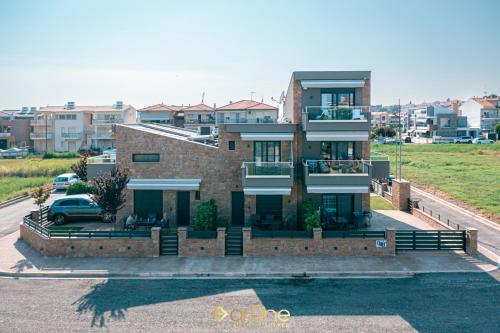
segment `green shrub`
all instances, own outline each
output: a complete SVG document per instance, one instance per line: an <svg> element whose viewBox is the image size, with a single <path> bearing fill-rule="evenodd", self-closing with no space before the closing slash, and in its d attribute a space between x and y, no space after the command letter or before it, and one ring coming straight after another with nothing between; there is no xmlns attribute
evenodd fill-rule
<svg viewBox="0 0 500 333"><path fill-rule="evenodd" d="M318 211L314 211L313 213L306 216L305 221L305 229L308 231L312 231L314 227L315 228L319 228L320 226L320 215Z"/></svg>
<svg viewBox="0 0 500 333"><path fill-rule="evenodd" d="M43 154L42 158L45 159L64 158L77 158L81 157L79 153L77 152L63 152L61 153L49 151Z"/></svg>
<svg viewBox="0 0 500 333"><path fill-rule="evenodd" d="M203 231L208 230L214 230L218 227L217 214L217 206L214 199L209 200L209 201L201 203L194 218L194 226L195 230Z"/></svg>
<svg viewBox="0 0 500 333"><path fill-rule="evenodd" d="M82 194L93 193L93 188L91 184L81 181L79 181L74 183L69 186L66 193L67 195Z"/></svg>

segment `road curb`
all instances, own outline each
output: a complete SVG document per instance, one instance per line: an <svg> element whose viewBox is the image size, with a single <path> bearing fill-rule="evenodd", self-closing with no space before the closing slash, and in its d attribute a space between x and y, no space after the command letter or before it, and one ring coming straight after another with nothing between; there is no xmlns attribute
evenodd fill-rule
<svg viewBox="0 0 500 333"><path fill-rule="evenodd" d="M28 199L31 197L28 195L24 195L22 196L16 197L3 202L0 202L0 208L3 208L17 203Z"/></svg>
<svg viewBox="0 0 500 333"><path fill-rule="evenodd" d="M280 272L262 274L260 273L220 273L216 272L196 273L141 273L133 274L111 273L98 273L94 272L84 273L26 273L0 272L0 278L23 279L21 278L46 279L350 279L391 278L395 279L406 278L411 278L421 274L448 273L484 273L487 271L479 270L448 270L446 271L392 271L382 272L378 271L356 272L296 272L278 273Z"/></svg>

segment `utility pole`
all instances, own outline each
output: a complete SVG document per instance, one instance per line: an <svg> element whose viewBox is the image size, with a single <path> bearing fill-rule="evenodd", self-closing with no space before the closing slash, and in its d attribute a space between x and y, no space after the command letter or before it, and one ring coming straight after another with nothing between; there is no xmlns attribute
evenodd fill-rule
<svg viewBox="0 0 500 333"><path fill-rule="evenodd" d="M403 144L401 132L401 108L400 99L398 99L398 123L399 141L399 145L397 146L399 150L398 152L399 154L399 163L397 166L399 169L398 175L400 181L402 177L402 148Z"/></svg>

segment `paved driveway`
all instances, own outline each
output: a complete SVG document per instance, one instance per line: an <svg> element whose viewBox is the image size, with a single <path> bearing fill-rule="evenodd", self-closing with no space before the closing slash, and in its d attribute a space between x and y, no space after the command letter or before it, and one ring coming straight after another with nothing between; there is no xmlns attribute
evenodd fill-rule
<svg viewBox="0 0 500 333"><path fill-rule="evenodd" d="M34 204L33 199L30 198L28 199L0 209L0 238L10 234L18 230L19 229L19 225L22 221L23 217L29 213L31 209L35 209L38 207ZM52 193L48 201L48 205L56 199L61 197L65 195L65 191L57 191L59 192Z"/></svg>
<svg viewBox="0 0 500 333"><path fill-rule="evenodd" d="M448 218L453 226L460 225L460 229L464 229L468 227L478 229L478 244L500 257L500 225L485 223L481 217L474 216L474 214L469 214L465 211L430 194L412 187L412 198L419 200L419 208L425 207L425 211L429 213L431 209L434 217L440 214L441 221L447 221Z"/></svg>

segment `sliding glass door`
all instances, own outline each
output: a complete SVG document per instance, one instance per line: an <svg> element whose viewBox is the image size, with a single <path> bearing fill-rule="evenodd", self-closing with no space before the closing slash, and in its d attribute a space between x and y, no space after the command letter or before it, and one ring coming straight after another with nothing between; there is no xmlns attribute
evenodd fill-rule
<svg viewBox="0 0 500 333"><path fill-rule="evenodd" d="M355 142L351 141L340 142L324 141L321 144L320 156L322 160L352 160L356 158L355 146Z"/></svg>
<svg viewBox="0 0 500 333"><path fill-rule="evenodd" d="M254 162L280 162L281 159L280 154L281 152L280 141L254 141Z"/></svg>
<svg viewBox="0 0 500 333"><path fill-rule="evenodd" d="M340 223L346 223L352 221L353 216L354 204L354 194L323 194L322 199L322 220L325 221Z"/></svg>

